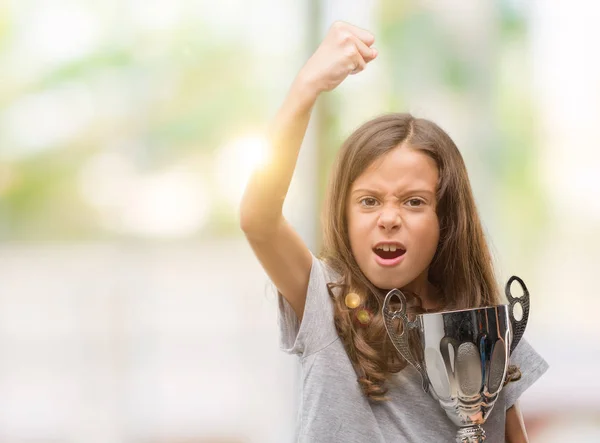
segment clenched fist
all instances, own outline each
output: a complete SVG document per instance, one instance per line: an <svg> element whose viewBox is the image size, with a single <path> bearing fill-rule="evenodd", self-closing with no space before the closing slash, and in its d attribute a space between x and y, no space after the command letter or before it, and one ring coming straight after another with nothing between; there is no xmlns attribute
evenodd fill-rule
<svg viewBox="0 0 600 443"><path fill-rule="evenodd" d="M375 40L373 35L367 31L347 23L338 21L332 25L323 41L301 70L298 75L317 95L321 92L333 90L349 75L358 73L365 69L367 63L375 59L378 53L376 49L371 48Z"/></svg>

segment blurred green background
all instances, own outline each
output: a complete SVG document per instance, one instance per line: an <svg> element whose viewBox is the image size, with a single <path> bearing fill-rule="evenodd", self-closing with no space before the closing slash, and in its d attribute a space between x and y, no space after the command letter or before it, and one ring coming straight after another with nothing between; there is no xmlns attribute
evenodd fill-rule
<svg viewBox="0 0 600 443"><path fill-rule="evenodd" d="M600 64L594 48L600 37L600 8L582 0L569 2L477 1L308 1L104 0L24 0L0 2L0 360L0 442L290 442L294 424L296 361L277 351L276 298L240 231L237 216L240 197L253 166L260 160L262 137L294 77L335 20L345 20L373 32L380 55L368 68L318 100L285 208L286 215L315 253L320 246L319 215L331 163L342 141L361 123L382 113L404 111L435 121L453 137L464 157L502 281L514 273L524 278L532 293L532 311L526 337L551 364L551 369L521 400L532 442L595 441L600 440L600 350L595 312L600 310L596 279L600 241L600 135Z"/></svg>
<svg viewBox="0 0 600 443"><path fill-rule="evenodd" d="M235 207L248 162L235 156L245 149L249 132L259 133L275 110L295 72L321 39L325 22L318 0L295 7L304 17L289 13L265 18L254 9L267 4L238 6L237 17L228 16L235 2L220 6L183 0L169 3L118 2L21 2L4 5L2 12L2 70L1 109L2 211L1 238L6 241L80 241L121 238L200 238L238 235ZM494 191L494 203L481 202L487 211L500 206L497 198L528 214L523 240L529 239L545 219L543 197L535 180L536 138L526 45L527 23L525 12L508 0L476 9L471 19L446 24L437 9L414 2L386 2L361 6L369 11L382 55L378 75L370 77L381 85L362 82L359 99L352 100L353 92L342 88L322 99L318 133L319 169L324 176L343 137L352 130L357 121L378 113L407 109L421 95L431 93L433 102L423 102L426 109L442 99L456 101L458 120L464 132L465 155L476 150L478 173L487 179L484 186L503 185ZM472 20L482 21L474 29L464 28ZM524 193L535 205L518 198ZM280 23L286 14L292 23Z"/></svg>

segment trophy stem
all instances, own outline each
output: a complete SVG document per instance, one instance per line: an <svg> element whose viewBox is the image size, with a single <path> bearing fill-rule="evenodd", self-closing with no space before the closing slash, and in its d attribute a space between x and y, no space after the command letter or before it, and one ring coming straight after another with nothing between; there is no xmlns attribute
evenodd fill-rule
<svg viewBox="0 0 600 443"><path fill-rule="evenodd" d="M456 443L480 443L484 442L486 438L485 434L485 430L479 425L475 425L473 426L465 427L458 430L456 439Z"/></svg>

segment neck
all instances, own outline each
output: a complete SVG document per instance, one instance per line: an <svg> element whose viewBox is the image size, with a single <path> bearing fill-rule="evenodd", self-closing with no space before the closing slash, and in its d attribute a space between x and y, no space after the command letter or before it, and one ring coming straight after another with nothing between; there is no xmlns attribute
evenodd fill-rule
<svg viewBox="0 0 600 443"><path fill-rule="evenodd" d="M417 278L403 288L412 292L418 296L421 301L423 309L430 310L439 309L441 302L441 291L427 280L427 274L426 272Z"/></svg>

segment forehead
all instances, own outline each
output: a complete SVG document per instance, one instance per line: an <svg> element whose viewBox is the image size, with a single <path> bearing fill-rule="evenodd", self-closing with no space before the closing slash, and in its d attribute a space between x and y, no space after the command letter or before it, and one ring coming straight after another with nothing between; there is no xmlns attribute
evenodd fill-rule
<svg viewBox="0 0 600 443"><path fill-rule="evenodd" d="M352 185L352 190L364 187L391 188L417 188L430 191L435 193L437 187L439 175L438 169L434 160L428 155L422 151L406 146L401 146L395 148L377 159L362 172Z"/></svg>

